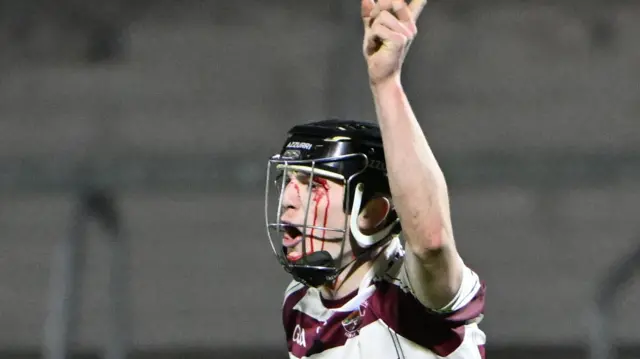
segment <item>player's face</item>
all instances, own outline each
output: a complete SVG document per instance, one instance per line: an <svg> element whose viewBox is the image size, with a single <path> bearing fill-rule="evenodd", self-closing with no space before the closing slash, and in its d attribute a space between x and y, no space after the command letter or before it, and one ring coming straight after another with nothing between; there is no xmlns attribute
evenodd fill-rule
<svg viewBox="0 0 640 359"><path fill-rule="evenodd" d="M301 172L291 172L283 193L281 218L282 222L297 225L287 229L283 237L283 244L287 249L287 258L292 261L299 259L303 254L303 247L307 255L313 252L324 250L329 252L335 259L339 256L343 246L344 233L333 229L344 229L347 216L343 210L343 203L345 192L344 185L314 174L312 182L308 174ZM351 254L351 249L348 241L344 245L344 254ZM304 228L300 225L305 224L305 216L307 226L328 228L330 229ZM302 233L303 229L306 233L304 240Z"/></svg>

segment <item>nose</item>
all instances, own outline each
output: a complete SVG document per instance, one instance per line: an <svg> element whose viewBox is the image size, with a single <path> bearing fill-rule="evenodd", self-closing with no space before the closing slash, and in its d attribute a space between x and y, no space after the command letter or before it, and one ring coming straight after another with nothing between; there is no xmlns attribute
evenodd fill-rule
<svg viewBox="0 0 640 359"><path fill-rule="evenodd" d="M289 211L295 210L296 208L295 206L291 204L284 201L283 200L282 207L282 212L285 213Z"/></svg>
<svg viewBox="0 0 640 359"><path fill-rule="evenodd" d="M282 209L283 213L290 212L288 211L296 210L300 205L299 191L298 186L295 182L295 180L291 180L285 187L282 196L283 196L282 201Z"/></svg>

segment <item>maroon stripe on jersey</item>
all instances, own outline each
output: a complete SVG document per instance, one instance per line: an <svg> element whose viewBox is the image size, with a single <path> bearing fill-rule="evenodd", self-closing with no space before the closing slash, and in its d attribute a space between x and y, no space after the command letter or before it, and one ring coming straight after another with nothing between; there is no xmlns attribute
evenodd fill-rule
<svg viewBox="0 0 640 359"><path fill-rule="evenodd" d="M286 297L283 305L282 314L283 325L285 330L285 334L288 341L292 338L293 332L295 328L295 324L296 318L294 314L293 307L306 295L308 288L305 286L301 286L301 288L294 292L290 294Z"/></svg>
<svg viewBox="0 0 640 359"><path fill-rule="evenodd" d="M484 312L485 298L485 293L486 289L484 281L482 282L481 287L478 292L472 300L464 307L459 310L449 314L446 318L447 321L454 325L462 325L468 321L476 318Z"/></svg>
<svg viewBox="0 0 640 359"><path fill-rule="evenodd" d="M475 318L483 312L484 306L484 296L485 288L484 283L479 291L469 304L457 311L450 313L437 313L427 309L410 293L404 292L399 286L386 282L378 282L378 289L370 301L370 307L379 317L396 332L402 336L418 344L431 350L439 356L447 356L458 348L464 337L464 326L465 322Z"/></svg>
<svg viewBox="0 0 640 359"><path fill-rule="evenodd" d="M361 328L380 319L400 335L428 349L441 356L447 356L459 347L464 337L464 322L474 318L482 312L484 301L484 285L476 296L468 305L453 313L441 314L430 311L423 306L412 294L403 292L398 286L387 282L378 282L376 292L361 308L362 312L356 327ZM285 302L283 309L283 319L289 351L297 357L308 356L332 348L344 345L349 336L347 329L343 322L350 315L358 317L357 313L335 313L326 323L318 321L304 313L292 308L305 296L308 289L304 288L290 295Z"/></svg>
<svg viewBox="0 0 640 359"><path fill-rule="evenodd" d="M350 334L347 330L346 323L343 323L350 315L355 321L354 327L348 330L357 330L378 320L378 316L368 309L366 305L362 307L360 311L348 312L340 312L334 313L326 322L321 322L300 311L293 309L296 304L301 301L306 293L306 289L302 294L294 293L289 300L285 301L285 305L283 308L283 315L288 347L290 352L297 357L310 356L328 349L344 345Z"/></svg>
<svg viewBox="0 0 640 359"><path fill-rule="evenodd" d="M352 313L346 313L340 312L336 313L329 318L326 323L318 321L304 313L296 310L291 312L290 319L287 330L287 342L289 351L297 357L308 356L332 348L344 345L348 337L346 329L343 325L343 321ZM376 316L367 312L366 307L363 311L363 316L359 318L358 329L377 320ZM302 344L301 334L304 338L304 347Z"/></svg>
<svg viewBox="0 0 640 359"><path fill-rule="evenodd" d="M320 352L333 347L344 345L346 338L342 327L341 322L350 313L338 313L331 317L326 323L318 321L305 313L298 310L293 309L300 301L304 301L308 290L306 286L289 295L285 301L283 308L283 324L285 328L288 350L297 357L309 356L315 353Z"/></svg>
<svg viewBox="0 0 640 359"><path fill-rule="evenodd" d="M485 349L484 345L479 345L478 347L480 354L480 355L482 359L486 359L485 353Z"/></svg>

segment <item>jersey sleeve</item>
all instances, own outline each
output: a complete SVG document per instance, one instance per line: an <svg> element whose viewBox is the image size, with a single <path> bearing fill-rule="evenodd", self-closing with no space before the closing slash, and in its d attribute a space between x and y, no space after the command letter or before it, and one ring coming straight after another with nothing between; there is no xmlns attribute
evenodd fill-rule
<svg viewBox="0 0 640 359"><path fill-rule="evenodd" d="M458 291L454 297L448 304L441 308L429 308L426 304L425 300L415 294L420 292L415 290L409 279L404 262L400 269L398 278L407 292L408 291L424 306L431 312L438 313L441 317L449 319L452 323L463 324L478 322L482 319L484 308L484 295L485 289L484 284L476 273L467 266L463 268L462 282Z"/></svg>
<svg viewBox="0 0 640 359"><path fill-rule="evenodd" d="M376 292L370 301L370 310L391 329L401 336L422 347L427 348L438 355L438 357L457 358L467 357L458 355L466 351L476 353L468 357L478 358L480 346L484 344L484 334L479 330L477 324L483 319L485 287L475 272L469 268L465 267L461 287L449 303L441 308L431 308L424 304L425 300L420 300L407 277L403 261L393 266L384 279L378 282ZM459 354L450 356L454 352Z"/></svg>

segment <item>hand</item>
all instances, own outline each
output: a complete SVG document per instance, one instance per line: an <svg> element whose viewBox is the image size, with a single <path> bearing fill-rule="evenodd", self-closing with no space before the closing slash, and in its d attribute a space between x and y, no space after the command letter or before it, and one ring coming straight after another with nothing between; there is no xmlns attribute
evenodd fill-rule
<svg viewBox="0 0 640 359"><path fill-rule="evenodd" d="M365 30L363 48L363 53L367 64L370 82L372 85L380 83L392 78L399 78L403 62L410 45L417 33L416 22L428 0L411 0L410 5L403 0L378 0L376 4L373 0L362 0L361 12Z"/></svg>

